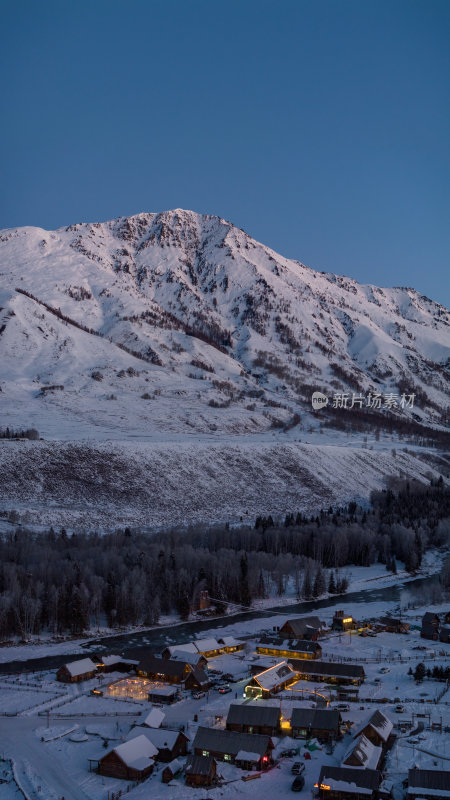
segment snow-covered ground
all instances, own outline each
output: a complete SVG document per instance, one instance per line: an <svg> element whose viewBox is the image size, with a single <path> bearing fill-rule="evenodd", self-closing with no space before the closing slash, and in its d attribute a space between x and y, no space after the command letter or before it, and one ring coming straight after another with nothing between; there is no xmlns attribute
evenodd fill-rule
<svg viewBox="0 0 450 800"><path fill-rule="evenodd" d="M354 500L366 504L371 491L385 486L386 476L413 476L427 483L430 475L438 476L439 472L412 451L372 450L364 448L277 442L272 443L222 444L197 441L160 445L142 442L81 442L73 443L19 442L0 440L0 477L2 485L1 509L18 512L23 525L63 526L67 529L110 530L112 526L168 527L196 522L237 521L241 518L251 524L258 514L285 515L287 511L313 512L321 508Z"/></svg>
<svg viewBox="0 0 450 800"><path fill-rule="evenodd" d="M2 679L0 685L0 710L17 708L18 716L0 716L0 753L13 758L18 781L33 800L64 796L76 800L105 800L111 793L128 790L129 800L143 800L150 795L158 800L190 797L205 798L205 790L187 790L182 775L168 786L161 783L161 765L143 785L135 786L130 782L100 777L89 771L89 759L99 758L112 747L125 739L133 723L149 710L148 703L135 703L118 696L91 697L89 689L100 686L105 692L107 686L123 679L123 675L115 673L72 686L57 684L54 671ZM362 663L367 677L360 689L360 699L343 716L353 724L353 730L330 752L321 747L310 752L311 758L306 760L304 797L310 797L322 764L339 764L351 740L351 732L378 707L394 722L409 721L412 729L404 734L399 731L396 745L389 755L386 768L387 777L393 780L395 800L402 798L401 783L411 765L448 768L450 761L449 735L431 729L431 724L442 721L443 727L450 724L450 695L444 683L427 679L418 685L408 673L420 660L428 667L450 665L450 645L420 639L420 620L425 610L448 611L446 602L439 606L409 607L410 595L406 584L401 600L402 614L412 625L409 634L378 633L375 638L362 637L355 633L328 633L322 641L323 660ZM191 742L199 725L223 727L230 702L242 702L248 666L254 656L258 634L281 624L290 616L285 613L229 624L219 635L248 636L245 652L211 659L209 666L235 676L231 694L221 695L212 688L203 699L197 700L184 691L182 701L164 708L164 727L176 729L182 724ZM293 760L281 758L274 769L254 781L242 782L243 772L232 765L219 763L218 771L226 781L216 793L225 798L243 795L265 799L284 796L292 782L291 768ZM392 601L372 600L370 588L361 602L351 606L342 597L342 607L357 619L377 619L384 613L399 613L399 604ZM302 701L285 697L267 702L280 705L283 715L288 718L295 705L311 705L314 697L306 695ZM297 749L297 759L303 760L304 742L285 737L276 740L275 755L290 744ZM297 686L307 691L318 691L331 699L332 689L326 684L302 682ZM17 705L17 697L21 693L43 703L33 710L25 703L21 711ZM335 607L319 608L316 613L329 624ZM384 579L377 568L372 568L368 583ZM352 570L355 589L361 582L360 570ZM219 636L212 619L210 630L203 635ZM53 708L46 712L49 696L54 698ZM416 734L409 732L423 722L423 729ZM400 702L405 708L397 714L396 707ZM65 692L67 699L58 697L59 692ZM170 639L177 638L175 628Z"/></svg>

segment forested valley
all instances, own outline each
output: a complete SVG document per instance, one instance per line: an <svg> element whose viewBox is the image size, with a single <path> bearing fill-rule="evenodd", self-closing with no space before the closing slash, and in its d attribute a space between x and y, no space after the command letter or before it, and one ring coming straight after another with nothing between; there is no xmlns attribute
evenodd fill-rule
<svg viewBox="0 0 450 800"><path fill-rule="evenodd" d="M346 572L349 565L366 566L379 562L395 574L399 560L411 574L420 568L423 555L428 548L447 545L450 519L450 490L441 477L426 484L392 481L389 489L372 493L370 506L363 508L354 502L345 507L324 509L312 516L290 511L282 521L259 516L253 524L201 526L149 534L126 529L101 535L97 532L69 533L64 529L36 533L19 527L0 538L0 637L4 640L14 636L24 638L44 632L78 635L104 624L114 628L157 623L161 615L175 612L187 619L199 588L207 590L221 612L228 602L250 607L254 599L284 594L288 581L293 580L298 599L316 598L326 593L345 593L347 586ZM450 588L450 562L446 562L442 575L443 584Z"/></svg>

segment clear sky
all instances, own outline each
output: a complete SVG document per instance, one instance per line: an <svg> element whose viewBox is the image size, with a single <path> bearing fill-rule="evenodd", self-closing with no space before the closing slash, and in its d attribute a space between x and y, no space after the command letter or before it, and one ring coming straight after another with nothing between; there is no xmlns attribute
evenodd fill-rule
<svg viewBox="0 0 450 800"><path fill-rule="evenodd" d="M79 221L100 221L122 215L180 207L223 216L273 248L318 269L337 272L380 285L408 285L450 306L450 1L444 0L89 0L0 0L0 65L2 81L0 140L0 227L31 225L53 228Z"/></svg>

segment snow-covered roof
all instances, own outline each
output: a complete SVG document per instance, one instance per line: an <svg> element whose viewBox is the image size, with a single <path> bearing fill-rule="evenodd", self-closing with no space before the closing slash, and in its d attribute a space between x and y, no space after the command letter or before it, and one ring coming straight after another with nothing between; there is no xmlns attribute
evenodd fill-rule
<svg viewBox="0 0 450 800"><path fill-rule="evenodd" d="M249 751L244 750L240 750L236 755L235 760L238 761L259 762L261 756L257 753Z"/></svg>
<svg viewBox="0 0 450 800"><path fill-rule="evenodd" d="M144 725L153 728L159 728L165 718L165 714L161 710L156 708L152 708L142 721L142 725Z"/></svg>
<svg viewBox="0 0 450 800"><path fill-rule="evenodd" d="M232 636L225 636L220 639L220 642L222 642L224 646L229 647L235 647L243 644L245 643L236 639Z"/></svg>
<svg viewBox="0 0 450 800"><path fill-rule="evenodd" d="M80 675L88 673L96 670L96 666L90 658L85 658L80 660L68 663L64 665L69 672L72 677L76 677Z"/></svg>
<svg viewBox="0 0 450 800"><path fill-rule="evenodd" d="M143 731L144 734L158 750L166 748L171 749L175 746L177 740L180 734L180 730L169 730L161 728L150 728Z"/></svg>
<svg viewBox="0 0 450 800"><path fill-rule="evenodd" d="M361 724L354 735L354 737L358 736L362 730L369 726L377 733L384 742L387 741L393 728L393 722L387 718L384 713L377 709L371 716L369 719Z"/></svg>
<svg viewBox="0 0 450 800"><path fill-rule="evenodd" d="M194 643L187 643L183 644L178 644L167 648L172 658L173 653L178 651L181 652L191 653L197 655L198 655L198 651Z"/></svg>
<svg viewBox="0 0 450 800"><path fill-rule="evenodd" d="M195 640L194 643L199 653L207 652L217 650L222 650L221 646L216 639L212 638L207 638L203 639Z"/></svg>
<svg viewBox="0 0 450 800"><path fill-rule="evenodd" d="M351 767L339 767L326 765L321 768L318 784L326 784L331 791L336 791L345 792L351 795L367 795L369 798L378 789L381 779L381 773L376 770L370 769L363 769Z"/></svg>
<svg viewBox="0 0 450 800"><path fill-rule="evenodd" d="M183 767L183 763L179 760L178 759L174 759L163 768L165 769L169 769L172 773L174 775L180 771L181 771Z"/></svg>
<svg viewBox="0 0 450 800"><path fill-rule="evenodd" d="M157 749L151 741L144 735L140 735L118 746L113 750L120 759L130 768L141 770L154 763L153 757L157 755Z"/></svg>
<svg viewBox="0 0 450 800"><path fill-rule="evenodd" d="M351 743L344 756L342 763L344 766L351 757L359 763L351 766L359 766L362 768L373 769L377 769L382 753L382 748L376 746L368 740L366 736L362 735L357 740Z"/></svg>
<svg viewBox="0 0 450 800"><path fill-rule="evenodd" d="M254 676L254 678L263 689L269 691L284 682L296 677L297 673L292 668L285 660L279 663L261 673Z"/></svg>
<svg viewBox="0 0 450 800"><path fill-rule="evenodd" d="M177 694L178 690L176 687L164 686L166 687L156 687L149 689L149 695L159 697L157 696L165 697L169 697Z"/></svg>
<svg viewBox="0 0 450 800"><path fill-rule="evenodd" d="M106 666L111 666L117 663L121 663L123 661L122 656L114 654L110 654L112 655L108 655L101 658L101 662Z"/></svg>
<svg viewBox="0 0 450 800"><path fill-rule="evenodd" d="M173 650L171 647L171 659L182 662L187 663L192 666L196 666L199 662L201 654L196 651L195 652L191 652L187 650L177 649Z"/></svg>
<svg viewBox="0 0 450 800"><path fill-rule="evenodd" d="M408 794L413 794L436 797L442 797L446 798L450 797L450 770L434 769L420 769L414 768L409 770L408 775Z"/></svg>

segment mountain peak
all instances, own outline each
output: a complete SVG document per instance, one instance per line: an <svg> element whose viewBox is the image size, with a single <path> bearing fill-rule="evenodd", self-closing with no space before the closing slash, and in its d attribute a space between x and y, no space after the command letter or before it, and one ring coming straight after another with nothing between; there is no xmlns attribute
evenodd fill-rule
<svg viewBox="0 0 450 800"><path fill-rule="evenodd" d="M28 228L0 232L4 285L1 296L0 326L4 356L0 368L1 404L14 415L21 408L34 408L38 415L52 407L85 418L84 407L94 407L99 427L108 427L113 402L121 427L137 425L139 420L152 429L184 431L186 424L199 431L270 432L299 414L305 427L319 424L309 408L312 391L400 394L408 390L417 396L417 406L407 414L438 426L444 421L449 389L446 362L450 355L450 316L444 307L408 288L384 289L330 273L319 273L274 252L222 218L181 209L124 216L104 223L78 223L56 231ZM51 385L64 386L59 395L44 388ZM150 406L140 399L147 396L153 399Z"/></svg>

